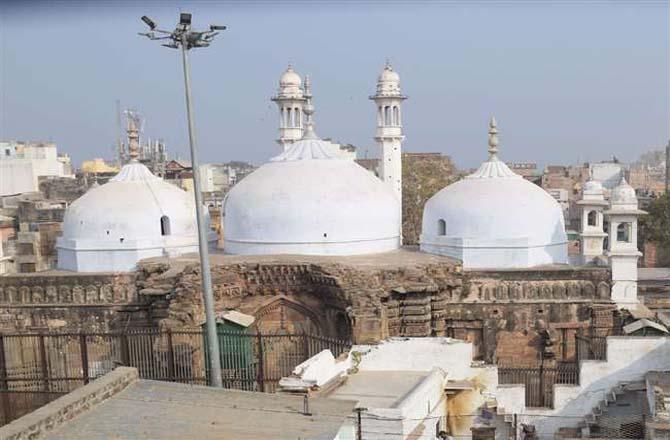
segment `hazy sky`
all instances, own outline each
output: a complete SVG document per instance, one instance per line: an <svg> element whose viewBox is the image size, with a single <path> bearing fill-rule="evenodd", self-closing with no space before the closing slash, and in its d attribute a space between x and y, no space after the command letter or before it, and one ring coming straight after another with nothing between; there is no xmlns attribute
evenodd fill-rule
<svg viewBox="0 0 670 440"><path fill-rule="evenodd" d="M148 14L164 28L173 29L180 11L193 13L196 28L216 23L230 26L209 48L191 51L197 135L203 163L236 159L262 163L277 152L277 107L268 99L276 92L278 78L290 60L299 74L312 74L317 134L359 146L359 157L378 155L374 139L375 106L368 100L387 57L401 76L403 90L409 97L403 108L407 152L438 151L451 155L460 167L473 167L486 157L487 119L495 114L500 128L501 154L504 160L561 163L609 159L613 153L627 162L647 150L664 146L670 136L670 7L667 1L612 2L567 0L551 2L512 1L372 2L186 2L7 2L0 4L0 139L51 139L78 164L85 158L112 157L116 134L115 101L141 111L147 119L144 135L165 138L172 154L188 155L185 109L179 53L137 35L146 28L138 17Z"/></svg>

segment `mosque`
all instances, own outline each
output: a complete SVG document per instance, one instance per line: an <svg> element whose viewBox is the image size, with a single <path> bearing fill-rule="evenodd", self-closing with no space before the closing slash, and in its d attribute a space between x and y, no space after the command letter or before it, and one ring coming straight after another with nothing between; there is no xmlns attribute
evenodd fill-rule
<svg viewBox="0 0 670 440"><path fill-rule="evenodd" d="M590 180L583 189L580 261L568 261L566 232L561 207L547 192L516 174L500 159L498 125L492 117L488 127L488 157L475 172L437 192L425 205L419 249L402 247L401 218L402 191L403 95L398 74L388 62L377 79L374 101L376 118L374 137L380 149L379 178L344 155L338 145L318 138L310 77L303 79L290 67L281 75L278 92L272 99L279 109L279 153L232 188L223 205L223 248L211 254L216 311L234 309L256 317L256 326L264 331L306 330L363 343L379 341L390 336L451 336L475 342L478 358L491 362L535 355L540 351L536 329L550 326L567 346L578 328L613 325L618 309L634 309L637 305L637 219L641 214L634 191L623 178L606 201L601 183ZM195 209L192 195L161 180L136 161L130 161L110 183L91 189L68 208L58 245L58 267L71 273L74 284L84 274L128 274L127 296L117 296L138 306L127 312L144 326L199 327L204 315L199 285ZM103 281L79 288L103 302ZM137 127L128 126L131 155L137 155ZM524 339L535 349L519 354Z"/></svg>

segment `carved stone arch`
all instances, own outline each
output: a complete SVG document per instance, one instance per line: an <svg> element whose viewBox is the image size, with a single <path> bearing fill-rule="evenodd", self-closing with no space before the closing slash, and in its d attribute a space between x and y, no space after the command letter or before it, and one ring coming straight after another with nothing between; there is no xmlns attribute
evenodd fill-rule
<svg viewBox="0 0 670 440"><path fill-rule="evenodd" d="M7 302L10 303L20 303L18 296L18 292L17 288L13 286L10 286L5 289L5 295L8 300Z"/></svg>
<svg viewBox="0 0 670 440"><path fill-rule="evenodd" d="M31 294L30 287L26 286L22 286L18 288L18 293L20 300L20 302L26 304L31 302Z"/></svg>
<svg viewBox="0 0 670 440"><path fill-rule="evenodd" d="M40 303L45 302L45 293L44 289L40 286L33 286L32 289L32 303Z"/></svg>
<svg viewBox="0 0 670 440"><path fill-rule="evenodd" d="M49 285L46 287L45 302L53 304L58 302L58 294L57 287L52 285Z"/></svg>
<svg viewBox="0 0 670 440"><path fill-rule="evenodd" d="M582 297L584 297L590 299L594 299L595 297L596 292L596 288L594 284L589 281L587 281L582 284Z"/></svg>
<svg viewBox="0 0 670 440"><path fill-rule="evenodd" d="M598 284L597 289L599 299L610 299L610 287L608 283L603 281L602 281Z"/></svg>
<svg viewBox="0 0 670 440"><path fill-rule="evenodd" d="M277 333L306 333L322 334L325 328L321 318L311 310L300 303L283 296L274 299L259 308L254 314L256 321L254 325L256 329L262 333L274 334Z"/></svg>
<svg viewBox="0 0 670 440"><path fill-rule="evenodd" d="M98 287L94 285L88 285L84 287L85 293L85 302L90 304L91 303L98 303L99 301L99 294Z"/></svg>

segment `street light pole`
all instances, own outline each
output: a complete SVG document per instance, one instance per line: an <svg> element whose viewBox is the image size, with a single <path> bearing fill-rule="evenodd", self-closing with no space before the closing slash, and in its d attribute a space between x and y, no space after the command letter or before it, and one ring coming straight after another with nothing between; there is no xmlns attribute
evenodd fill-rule
<svg viewBox="0 0 670 440"><path fill-rule="evenodd" d="M180 14L180 23L174 31L170 32L157 29L155 23L145 15L141 18L149 27L151 32L139 34L154 40L170 40L170 42L162 45L171 48L181 48L184 80L190 151L193 174L199 246L199 253L201 269L201 280L205 310L206 320L207 350L209 359L210 375L210 385L216 387L222 387L222 379L219 348L214 309L214 303L208 247L206 225L203 211L204 205L202 201L200 171L195 136L190 78L190 70L188 60L188 50L195 47L206 47L218 33L217 30L225 30L225 26L216 26L212 25L208 31L197 32L191 30L191 14L184 13Z"/></svg>

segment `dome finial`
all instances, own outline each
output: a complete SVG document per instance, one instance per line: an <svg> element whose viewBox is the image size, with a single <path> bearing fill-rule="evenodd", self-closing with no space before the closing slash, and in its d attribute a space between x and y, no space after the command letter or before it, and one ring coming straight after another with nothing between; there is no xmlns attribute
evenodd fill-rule
<svg viewBox="0 0 670 440"><path fill-rule="evenodd" d="M139 127L138 129L139 121L139 114L133 110L126 110L127 121L128 149L131 162L136 162L139 155Z"/></svg>
<svg viewBox="0 0 670 440"><path fill-rule="evenodd" d="M305 75L304 84L304 96L306 100L303 110L306 120L306 128L303 134L303 139L319 139L314 130L314 123L313 116L315 108L312 102L311 79L309 75Z"/></svg>
<svg viewBox="0 0 670 440"><path fill-rule="evenodd" d="M385 65L384 69L387 70L392 71L393 69L391 63L390 58L387 57L385 61Z"/></svg>
<svg viewBox="0 0 670 440"><path fill-rule="evenodd" d="M498 141L498 134L497 123L494 117L491 117L489 124L488 139L488 144L489 146L488 151L491 159L497 156L498 150L499 139Z"/></svg>

